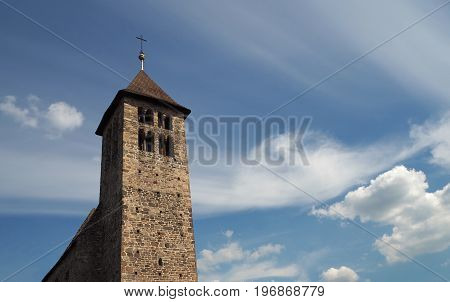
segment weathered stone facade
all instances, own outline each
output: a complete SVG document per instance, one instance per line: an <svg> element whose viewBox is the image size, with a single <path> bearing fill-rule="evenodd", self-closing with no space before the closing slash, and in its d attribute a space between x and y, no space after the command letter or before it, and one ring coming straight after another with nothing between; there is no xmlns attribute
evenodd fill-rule
<svg viewBox="0 0 450 302"><path fill-rule="evenodd" d="M174 101L161 90L142 70L125 90L120 91L105 114L96 133L103 137L100 200L98 208L92 211L59 261L45 277L43 281L197 281L194 234L193 228L186 141L184 121L190 111Z"/></svg>

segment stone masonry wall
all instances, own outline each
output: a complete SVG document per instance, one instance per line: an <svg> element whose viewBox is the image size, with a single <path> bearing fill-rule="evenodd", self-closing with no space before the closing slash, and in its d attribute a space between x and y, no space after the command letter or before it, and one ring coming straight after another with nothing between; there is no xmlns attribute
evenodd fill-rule
<svg viewBox="0 0 450 302"><path fill-rule="evenodd" d="M123 166L123 216L121 258L122 281L197 281L194 234L193 230L188 165L184 121L183 115L167 108L142 101L130 99L125 99L124 108L124 124L123 145L124 149ZM141 127L146 132L152 130L154 135L154 152L141 151L138 147L138 132ZM159 154L158 145L159 134L170 135L174 143L174 158ZM138 122L138 107L150 108L154 111L153 126ZM157 111L172 116L172 130L168 130L158 127Z"/></svg>
<svg viewBox="0 0 450 302"><path fill-rule="evenodd" d="M103 240L101 249L102 253L102 261L104 269L104 278L108 281L120 281L120 253L121 247L122 207L122 189L123 149L123 105L120 105L112 116L104 130L103 136L102 159L102 170L100 190L100 198L99 207L103 214L102 220L103 234Z"/></svg>

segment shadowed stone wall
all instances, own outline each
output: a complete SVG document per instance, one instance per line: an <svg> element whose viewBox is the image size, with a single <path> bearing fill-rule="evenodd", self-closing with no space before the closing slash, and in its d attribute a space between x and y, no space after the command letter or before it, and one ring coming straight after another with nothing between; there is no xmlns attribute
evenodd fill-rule
<svg viewBox="0 0 450 302"><path fill-rule="evenodd" d="M101 181L99 206L91 212L59 260L42 281L120 281L120 258L122 211L122 179L123 153L122 148L123 134L123 106L119 106L105 128L102 145Z"/></svg>

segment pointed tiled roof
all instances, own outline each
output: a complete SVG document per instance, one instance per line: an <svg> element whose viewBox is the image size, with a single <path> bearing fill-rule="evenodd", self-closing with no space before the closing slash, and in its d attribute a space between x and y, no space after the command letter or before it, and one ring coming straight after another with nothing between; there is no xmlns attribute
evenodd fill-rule
<svg viewBox="0 0 450 302"><path fill-rule="evenodd" d="M119 90L114 99L104 114L100 123L95 133L102 137L104 128L117 107L123 100L124 96L130 96L134 98L139 98L152 103L159 103L184 115L184 119L190 114L191 110L177 103L166 93L142 70L141 70L130 83L126 89Z"/></svg>
<svg viewBox="0 0 450 302"><path fill-rule="evenodd" d="M180 105L176 102L157 85L142 69L130 83L126 89L132 92L143 95L148 96L155 97L153 98L159 99L174 105Z"/></svg>

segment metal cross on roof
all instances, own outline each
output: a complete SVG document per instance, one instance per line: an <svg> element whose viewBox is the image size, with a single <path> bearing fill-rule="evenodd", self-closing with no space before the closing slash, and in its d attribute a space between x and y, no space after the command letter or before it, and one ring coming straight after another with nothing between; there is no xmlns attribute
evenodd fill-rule
<svg viewBox="0 0 450 302"><path fill-rule="evenodd" d="M148 41L144 39L143 36L143 35L138 36L140 37L136 37L139 41L140 39L140 51L143 52L143 42L147 42Z"/></svg>

